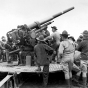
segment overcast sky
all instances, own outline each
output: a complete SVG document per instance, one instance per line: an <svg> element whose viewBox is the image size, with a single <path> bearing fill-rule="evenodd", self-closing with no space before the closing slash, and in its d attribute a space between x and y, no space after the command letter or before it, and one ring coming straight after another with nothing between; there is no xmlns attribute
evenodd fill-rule
<svg viewBox="0 0 88 88"><path fill-rule="evenodd" d="M55 25L56 27L57 25L58 30L60 33L64 30L67 30L69 34L70 34L76 38L77 39L81 32L82 34L83 30L88 30L88 0L0 0L0 31L1 29L0 34L0 38L1 36L6 34L6 32L10 31L12 29L17 28L18 25L25 24L29 25L30 24L34 22L34 21L38 21L50 16L51 16L59 12L62 12L64 10L74 6L75 8L75 9L55 19L53 24L49 26L49 30L51 30L51 28L50 27Z"/></svg>

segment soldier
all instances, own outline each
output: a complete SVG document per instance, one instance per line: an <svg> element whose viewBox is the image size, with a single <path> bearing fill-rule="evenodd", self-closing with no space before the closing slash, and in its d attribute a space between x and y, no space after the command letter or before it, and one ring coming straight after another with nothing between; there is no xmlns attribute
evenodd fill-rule
<svg viewBox="0 0 88 88"><path fill-rule="evenodd" d="M4 45L7 43L6 39L3 35L2 38L1 38Z"/></svg>
<svg viewBox="0 0 88 88"><path fill-rule="evenodd" d="M52 28L52 32L53 32L51 35L44 39L46 40L50 38L53 38L56 44L58 45L60 42L60 33L58 31L57 27L55 26L50 27Z"/></svg>
<svg viewBox="0 0 88 88"><path fill-rule="evenodd" d="M69 36L68 39L70 39L74 42L75 42L75 38L73 36Z"/></svg>
<svg viewBox="0 0 88 88"><path fill-rule="evenodd" d="M3 47L2 46L2 42L0 40L0 61L1 63L3 59L2 58L2 53Z"/></svg>
<svg viewBox="0 0 88 88"><path fill-rule="evenodd" d="M47 28L46 26L45 30L42 30L42 35L43 33L45 39L47 37L50 36L50 33Z"/></svg>
<svg viewBox="0 0 88 88"><path fill-rule="evenodd" d="M16 46L14 42L13 43L13 39L11 35L10 37L8 37L6 45L5 44L6 50L6 54L7 62L9 63L13 63L14 54L9 54L9 52L14 50L16 47L14 46Z"/></svg>
<svg viewBox="0 0 88 88"><path fill-rule="evenodd" d="M79 78L81 74L80 63L80 52L76 50L77 45L73 36L71 36L67 38L69 39L73 42L75 49L74 57L74 61L72 71L76 74L72 76L72 81L74 81L77 86L81 86L79 83Z"/></svg>
<svg viewBox="0 0 88 88"><path fill-rule="evenodd" d="M74 58L74 54L75 48L72 41L71 42L68 38L69 33L68 35L67 31L64 30L61 35L62 36L62 40L63 40L60 44L58 51L58 57L62 58L61 59L61 62L60 62L62 69L63 70L65 74L65 78L67 83L67 88L70 88L71 87L70 82L71 77L72 79L72 73L71 73L73 65Z"/></svg>
<svg viewBox="0 0 88 88"><path fill-rule="evenodd" d="M6 61L6 57L5 56L6 52L5 48L6 40L4 36L2 36L0 43L0 56L1 62L4 61Z"/></svg>
<svg viewBox="0 0 88 88"><path fill-rule="evenodd" d="M5 61L6 61L6 51L5 46L7 42L5 37L3 35L2 37L1 40L2 38L1 43L3 48L2 51L2 60Z"/></svg>
<svg viewBox="0 0 88 88"><path fill-rule="evenodd" d="M83 33L83 39L78 46L78 51L82 52L81 53L80 64L81 68L83 75L82 73L83 83L83 88L87 88L87 84L86 86L87 82L87 72L88 58L88 31L86 29Z"/></svg>
<svg viewBox="0 0 88 88"><path fill-rule="evenodd" d="M44 39L47 40L51 38L53 40L53 44L51 45L52 47L56 52L55 56L54 54L52 60L55 61L55 57L57 57L57 52L60 42L60 33L58 31L57 27L55 26L50 27L52 28L52 32L54 33Z"/></svg>
<svg viewBox="0 0 88 88"><path fill-rule="evenodd" d="M53 49L47 45L45 44L44 40L44 36L42 35L40 35L38 44L34 47L35 56L36 58L36 62L38 66L38 67L37 71L41 71L40 65L41 66L43 66L43 80L44 86L47 86L48 80L49 70L49 66L50 60L49 59L49 55L52 55L53 53Z"/></svg>
<svg viewBox="0 0 88 88"><path fill-rule="evenodd" d="M72 43L74 46L76 50L77 43L76 45L75 38L73 36L69 36L68 39L74 43Z"/></svg>
<svg viewBox="0 0 88 88"><path fill-rule="evenodd" d="M78 46L82 40L83 39L79 38L78 37L77 41Z"/></svg>

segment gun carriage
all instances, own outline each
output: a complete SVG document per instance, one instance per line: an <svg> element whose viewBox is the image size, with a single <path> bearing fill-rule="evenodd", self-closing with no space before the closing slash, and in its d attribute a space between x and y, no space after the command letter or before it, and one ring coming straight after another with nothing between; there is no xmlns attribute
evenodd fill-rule
<svg viewBox="0 0 88 88"><path fill-rule="evenodd" d="M24 56L28 55L27 54L32 52L32 54L33 54L33 51L34 47L37 43L37 37L42 34L42 31L47 31L47 29L48 25L52 24L54 21L52 20L70 11L74 9L74 7L70 7L72 8L67 9L62 12L60 12L50 17L49 17L46 19L39 21L37 21L29 25L23 24L25 25L18 25L16 29L12 29L11 31L7 32L7 36L8 42L6 46L7 49L9 49L9 55L11 55L15 53L19 53L19 51L21 55L23 55L22 52L25 52L25 55ZM32 59L34 55L30 55L32 56ZM50 36L48 35L50 34L46 35L46 36Z"/></svg>

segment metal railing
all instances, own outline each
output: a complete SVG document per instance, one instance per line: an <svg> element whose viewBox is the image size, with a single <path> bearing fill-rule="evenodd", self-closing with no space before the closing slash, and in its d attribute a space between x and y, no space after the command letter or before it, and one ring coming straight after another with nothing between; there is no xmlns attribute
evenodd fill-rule
<svg viewBox="0 0 88 88"><path fill-rule="evenodd" d="M0 82L0 88L10 88L9 84L10 82L10 78L14 75L8 75L1 81Z"/></svg>

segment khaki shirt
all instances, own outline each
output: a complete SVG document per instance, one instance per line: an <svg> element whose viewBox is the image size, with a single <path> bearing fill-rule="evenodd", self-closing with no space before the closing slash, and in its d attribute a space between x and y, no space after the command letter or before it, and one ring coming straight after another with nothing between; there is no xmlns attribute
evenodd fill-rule
<svg viewBox="0 0 88 88"><path fill-rule="evenodd" d="M57 45L60 44L60 33L57 31L56 31L48 37L53 38L57 41L56 42Z"/></svg>
<svg viewBox="0 0 88 88"><path fill-rule="evenodd" d="M62 55L62 59L66 61L67 60L73 59L74 54L75 50L75 46L73 42L72 41L67 39L67 40L61 42L58 50L58 55Z"/></svg>

